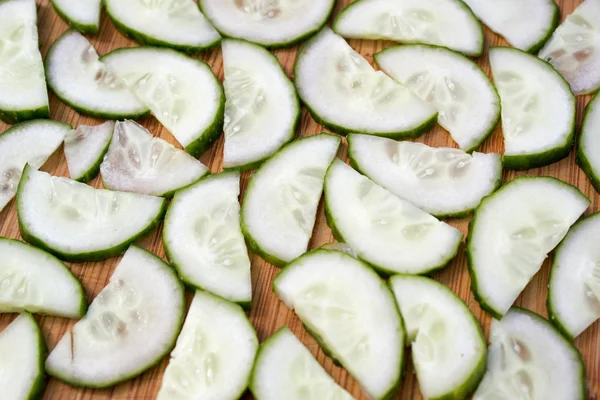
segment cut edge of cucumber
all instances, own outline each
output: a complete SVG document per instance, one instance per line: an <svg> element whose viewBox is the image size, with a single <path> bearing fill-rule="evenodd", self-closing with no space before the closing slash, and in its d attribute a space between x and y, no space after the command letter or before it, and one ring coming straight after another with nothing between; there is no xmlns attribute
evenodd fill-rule
<svg viewBox="0 0 600 400"><path fill-rule="evenodd" d="M69 13L64 11L55 0L49 0L58 16L72 28L84 34L95 35L99 33L100 24L89 24L81 23L75 20L69 16Z"/></svg>
<svg viewBox="0 0 600 400"><path fill-rule="evenodd" d="M581 168L590 181L596 192L600 193L600 176L595 171L586 154L586 150L582 144L582 138L588 135L586 127L590 115L594 112L593 108L600 102L600 96L597 95L589 101L584 110L584 114L577 145L577 149L576 162ZM600 106L600 103L597 105Z"/></svg>

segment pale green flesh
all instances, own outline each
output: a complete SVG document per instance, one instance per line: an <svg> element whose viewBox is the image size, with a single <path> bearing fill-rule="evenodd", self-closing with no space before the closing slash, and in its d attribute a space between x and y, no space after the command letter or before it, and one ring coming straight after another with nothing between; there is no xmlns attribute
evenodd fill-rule
<svg viewBox="0 0 600 400"><path fill-rule="evenodd" d="M69 132L65 137L64 151L68 166L71 179L78 180L85 178L92 170L99 168L99 163L107 150L113 135L115 123L110 120L100 125L95 126L79 125L76 129Z"/></svg>
<svg viewBox="0 0 600 400"><path fill-rule="evenodd" d="M69 23L77 29L85 28L86 31L93 30L97 31L99 29L101 8L101 0L50 0L53 4L67 20Z"/></svg>

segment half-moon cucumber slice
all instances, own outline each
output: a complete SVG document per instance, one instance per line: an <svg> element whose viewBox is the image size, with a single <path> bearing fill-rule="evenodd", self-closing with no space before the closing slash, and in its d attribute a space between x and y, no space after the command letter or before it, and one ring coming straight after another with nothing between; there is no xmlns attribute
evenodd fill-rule
<svg viewBox="0 0 600 400"><path fill-rule="evenodd" d="M84 184L61 177L55 177L43 172L36 171L28 164L24 169L17 195L17 210L21 235L28 242L49 252L66 261L83 261L102 260L123 253L131 243L154 228L162 217L166 207L166 201L162 198L129 193L95 189Z"/></svg>
<svg viewBox="0 0 600 400"><path fill-rule="evenodd" d="M419 99L407 89L380 71L375 71L365 59L348 45L344 39L326 27L303 46L297 57L295 68L295 83L300 97L318 123L339 134L362 133L399 138L415 137L428 130L435 124L437 113L433 108Z"/></svg>
<svg viewBox="0 0 600 400"><path fill-rule="evenodd" d="M583 121L578 139L577 154L577 162L589 179L596 191L600 193L600 107L599 105L600 97L596 95L593 99L589 101L585 108Z"/></svg>
<svg viewBox="0 0 600 400"><path fill-rule="evenodd" d="M161 360L174 345L182 325L185 312L184 287L168 264L156 256L136 246L131 246L113 273L108 284L93 301L85 317L75 324L72 329L62 337L46 361L46 369L49 375L76 386L99 388L109 387L137 376Z"/></svg>
<svg viewBox="0 0 600 400"><path fill-rule="evenodd" d="M64 151L71 179L84 183L89 181L96 177L100 170L100 165L109 147L112 138L115 125L114 121L106 121L105 123L95 126L79 125L76 129L71 131L65 136Z"/></svg>
<svg viewBox="0 0 600 400"><path fill-rule="evenodd" d="M443 268L457 254L463 235L456 229L387 191L336 158L329 169L325 179L325 206L328 223L338 240L346 243L356 251L358 256L385 274L395 273L424 274Z"/></svg>
<svg viewBox="0 0 600 400"><path fill-rule="evenodd" d="M367 265L342 252L318 249L298 258L288 265L283 270L275 279L273 285L275 293L288 307L296 312L309 332L332 358L346 368L372 399L392 399L400 384L404 365L404 347L405 335L403 325L391 291L380 277Z"/></svg>
<svg viewBox="0 0 600 400"><path fill-rule="evenodd" d="M50 0L57 14L73 28L85 34L97 34L100 26L101 0Z"/></svg>

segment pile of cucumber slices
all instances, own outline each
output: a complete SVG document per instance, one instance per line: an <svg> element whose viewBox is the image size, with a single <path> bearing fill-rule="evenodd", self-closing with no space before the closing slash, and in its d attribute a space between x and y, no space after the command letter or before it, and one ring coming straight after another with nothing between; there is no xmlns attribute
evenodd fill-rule
<svg viewBox="0 0 600 400"><path fill-rule="evenodd" d="M0 237L0 313L18 314L0 333L0 399L40 399L48 376L77 387L103 389L134 378L165 360L157 400L237 400L249 392L258 400L349 400L355 398L314 358L315 347L307 347L287 326L265 328L265 306L255 307L256 284L265 284L298 321L333 363L346 369L370 400L396 400L410 361L423 399L530 400L583 400L587 398L584 360L572 341L600 319L600 213L585 214L593 203L584 193L600 192L600 99L587 102L581 128L576 127L578 96L600 89L600 0L585 0L560 24L560 10L553 0L61 0L49 0L57 14L70 25L41 55L36 0L0 0L0 120L12 126L0 134L0 222L18 228L19 238ZM546 317L517 306L519 297L549 257L551 261ZM434 278L462 252L476 302L467 302ZM576 161L591 182L584 190L535 170L567 158L575 146ZM102 52L97 39L104 14L119 31L140 45ZM98 122L74 126L52 120L48 90L61 102ZM47 332L37 315L77 320L62 331L55 346L46 347ZM433 147L416 140L437 125L449 134L453 147ZM386 40L375 54L361 55L347 39ZM222 149L221 165L204 165L198 158L210 148ZM505 39L507 45L485 48L484 26ZM319 247L315 238L324 220L336 241ZM297 132L301 120L310 117L329 132ZM503 135L504 153L485 152L491 135ZM139 240L152 232L163 257L144 249ZM173 136L160 137L146 127L150 115ZM89 277L107 284L92 300L86 290ZM197 56L211 48L219 62L219 70ZM296 56L293 68L281 62L276 47ZM266 263L253 263L252 252L277 268L257 279ZM68 177L41 170L49 159ZM457 218L470 218L468 233L455 227ZM530 171L507 180L504 170ZM480 323L486 312L493 318L488 331ZM92 271L74 263L103 262ZM489 74L476 63L482 57L489 59Z"/></svg>

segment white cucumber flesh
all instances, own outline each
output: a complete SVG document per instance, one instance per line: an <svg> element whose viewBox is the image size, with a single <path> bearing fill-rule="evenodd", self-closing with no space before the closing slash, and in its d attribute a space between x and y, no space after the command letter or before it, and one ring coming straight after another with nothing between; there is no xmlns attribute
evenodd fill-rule
<svg viewBox="0 0 600 400"><path fill-rule="evenodd" d="M514 307L500 320L493 320L491 326L488 355L487 370L479 387L474 395L472 400L515 399L546 400L586 400L585 369L580 352L546 320L533 312Z"/></svg>
<svg viewBox="0 0 600 400"><path fill-rule="evenodd" d="M222 45L225 81L224 86L226 98L224 125L225 140L224 145L223 168L250 169L272 155L285 144L293 139L300 115L300 104L294 86L283 70L277 58L267 50L257 45L239 40L225 39Z"/></svg>
<svg viewBox="0 0 600 400"><path fill-rule="evenodd" d="M490 194L499 187L502 177L502 162L501 155L493 153L487 154L475 152L468 154L458 149L448 148L434 148L420 143L405 141L398 142L391 139L351 133L348 137L350 159L353 166L376 183L398 196L427 212L439 218L448 217L460 217L470 214L479 204L484 197Z"/></svg>
<svg viewBox="0 0 600 400"><path fill-rule="evenodd" d="M520 293L541 267L549 252L553 250L565 236L570 228L589 206L590 202L577 188L554 178L546 177L521 177L513 180L485 199L476 210L470 225L470 233L467 239L467 258L472 281L472 289L481 306L495 317L500 318L507 312Z"/></svg>
<svg viewBox="0 0 600 400"><path fill-rule="evenodd" d="M357 172L337 158L329 168L325 180L325 204L327 220L338 240L346 243L355 250L359 257L373 266L383 273L425 274L444 267L457 253L463 236L461 232L391 193Z"/></svg>
<svg viewBox="0 0 600 400"><path fill-rule="evenodd" d="M20 400L31 400L40 398L44 389L45 378L44 373L44 360L46 356L46 346L40 329L34 318L29 313L24 313L19 316L6 328L0 332L0 386L2 390L2 398Z"/></svg>
<svg viewBox="0 0 600 400"><path fill-rule="evenodd" d="M161 360L173 347L182 324L185 312L184 288L171 267L155 255L135 246L131 246L113 273L108 284L93 301L86 315L79 321L59 341L46 361L46 369L49 375L76 386L99 388L109 387L137 376Z"/></svg>
<svg viewBox="0 0 600 400"><path fill-rule="evenodd" d="M327 22L335 4L335 0L199 0L198 4L206 16L223 36L247 40L268 47L286 47L298 42L321 29Z"/></svg>
<svg viewBox="0 0 600 400"><path fill-rule="evenodd" d="M35 0L5 0L0 3L0 120L11 124L36 118L49 118L49 104L42 58L39 50L37 24L37 12Z"/></svg>
<svg viewBox="0 0 600 400"><path fill-rule="evenodd" d="M301 99L309 109L315 120L336 133L362 133L399 138L415 137L427 130L435 123L437 112L413 94L408 89L380 71L375 71L368 61L350 47L342 37L326 27L304 45L298 55L295 66L295 84Z"/></svg>
<svg viewBox="0 0 600 400"><path fill-rule="evenodd" d="M266 162L252 177L245 193L241 218L243 231L253 250L260 254L264 259L278 266L282 266L306 252L314 227L318 205L322 194L325 174L336 154L341 141L339 137L326 134L321 134L300 139L287 145Z"/></svg>
<svg viewBox="0 0 600 400"><path fill-rule="evenodd" d="M540 52L539 57L553 65L561 74L570 85L573 92L577 95L595 92L600 86L600 55L598 49L600 34L600 3L596 0L585 0L559 25Z"/></svg>
<svg viewBox="0 0 600 400"><path fill-rule="evenodd" d="M479 66L461 54L441 47L418 45L407 45L388 48L374 55L376 63L386 74L407 87L423 101L429 104L438 111L438 123L447 130L462 150L470 152L479 146L493 131L500 117L500 99L491 81Z"/></svg>
<svg viewBox="0 0 600 400"><path fill-rule="evenodd" d="M403 325L391 291L380 277L367 265L342 252L318 249L298 258L284 268L274 281L274 292L289 308L294 310L305 326L329 355L342 365L358 381L371 399L392 399L400 384L404 362L404 349L405 335Z"/></svg>
<svg viewBox="0 0 600 400"><path fill-rule="evenodd" d="M106 121L105 123L95 126L79 125L76 129L71 131L65 136L64 143L64 151L71 179L81 182L87 182L94 178L98 174L102 160L108 149L112 138L115 125L114 121Z"/></svg>
<svg viewBox="0 0 600 400"><path fill-rule="evenodd" d="M170 131L182 146L191 154L196 156L203 152L221 133L223 121L224 95L222 87L209 66L201 60L191 58L179 52L169 49L149 47L135 47L115 50L101 58L127 85L143 104L148 107L161 124Z"/></svg>
<svg viewBox="0 0 600 400"><path fill-rule="evenodd" d="M0 312L27 312L71 318L79 318L84 315L87 309L86 295L82 285L65 264L50 254L40 249L18 241L0 237L0 253L2 257L0 265Z"/></svg>
<svg viewBox="0 0 600 400"><path fill-rule="evenodd" d="M192 0L141 1L137 0L104 0L104 5L109 16L117 28L130 37L143 44L169 47L188 52L198 52L214 46L221 40L220 35L200 11L196 3Z"/></svg>
<svg viewBox="0 0 600 400"><path fill-rule="evenodd" d="M49 252L66 261L83 261L102 260L123 253L131 243L155 227L164 214L166 202L163 198L129 193L95 189L82 183L60 177L55 177L43 172L36 171L28 165L24 170L17 195L17 211L21 235L28 242Z"/></svg>
<svg viewBox="0 0 600 400"><path fill-rule="evenodd" d="M596 95L593 99L589 101L585 108L583 121L578 139L577 158L577 162L589 179L596 191L600 193L600 105L599 107L600 96Z"/></svg>
<svg viewBox="0 0 600 400"><path fill-rule="evenodd" d="M67 30L53 44L48 52L45 62L48 85L56 95L65 103L80 113L106 119L136 118L149 114L149 109L137 99L127 86L125 81L115 75L111 68L101 61L95 49L83 35L73 30Z"/></svg>
<svg viewBox="0 0 600 400"><path fill-rule="evenodd" d="M404 275L394 275L389 282L399 307L407 332L407 338L410 343L412 357L420 389L425 399L461 399L466 398L475 391L485 371L487 350L484 336L479 323L464 302L447 287L429 278Z"/></svg>
<svg viewBox="0 0 600 400"><path fill-rule="evenodd" d="M160 138L154 137L146 128L133 121L128 120L116 122L112 140L100 168L103 184L108 189L157 196L170 196L177 190L191 184L210 172L208 168L195 158Z"/></svg>
<svg viewBox="0 0 600 400"><path fill-rule="evenodd" d="M261 344L256 360L250 383L250 389L257 400L352 400L353 398L331 378L310 352L294 335L287 327L283 327Z"/></svg>
<svg viewBox="0 0 600 400"><path fill-rule="evenodd" d="M58 122L47 120L36 120L17 124L0 135L0 212L9 203L16 193L23 169L27 163L34 169L39 169L59 147L70 130L71 126Z"/></svg>
<svg viewBox="0 0 600 400"><path fill-rule="evenodd" d="M101 0L50 0L57 13L73 28L85 34L97 34L100 27Z"/></svg>
<svg viewBox="0 0 600 400"><path fill-rule="evenodd" d="M240 193L240 175L236 172L227 172L207 177L176 193L165 218L163 233L163 242L167 256L177 270L182 279L189 285L206 290L230 301L249 306L252 296L250 261L240 223L240 206L238 198Z"/></svg>
<svg viewBox="0 0 600 400"><path fill-rule="evenodd" d="M505 47L493 47L490 51L490 63L495 83L501 99L502 111L502 125L505 147L504 165L508 169L527 169L547 165L565 157L569 152L573 144L576 110L575 97L571 91L568 84L552 66L536 57L517 49Z"/></svg>
<svg viewBox="0 0 600 400"><path fill-rule="evenodd" d="M197 399L239 399L247 387L258 346L258 339L254 329L241 307L202 291L197 291L192 302L176 345L164 374L161 388L156 400Z"/></svg>
<svg viewBox="0 0 600 400"><path fill-rule="evenodd" d="M383 39L406 43L419 43L443 46L463 53L470 56L478 56L482 53L484 40L482 27L469 8L461 0L359 0L350 4L338 14L333 26L334 31L344 37L358 39Z"/></svg>

